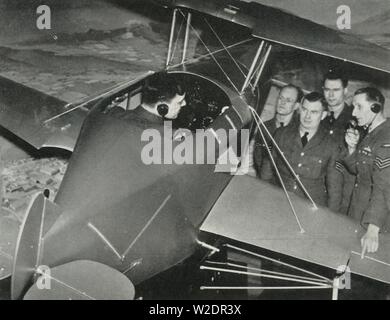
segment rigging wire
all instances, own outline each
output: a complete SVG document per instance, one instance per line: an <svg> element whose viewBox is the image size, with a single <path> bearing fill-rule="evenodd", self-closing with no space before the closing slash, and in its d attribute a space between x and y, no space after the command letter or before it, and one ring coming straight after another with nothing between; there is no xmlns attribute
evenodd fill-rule
<svg viewBox="0 0 390 320"><path fill-rule="evenodd" d="M262 131L261 126L261 124L264 128L265 126L259 115L257 114L256 110L249 106L250 110L251 110L255 120L257 126L261 135L262 141L264 142L266 149L279 180L283 189L295 218L300 230L300 234L305 232L298 217L294 206L289 195L284 182L280 174L280 173L279 169L278 169L269 146Z"/></svg>
<svg viewBox="0 0 390 320"><path fill-rule="evenodd" d="M317 210L318 208L316 204L301 181L299 177L295 172L291 165L284 155L282 151L264 124L257 112L253 107L249 106L248 106L255 118L255 120L260 131L261 128L256 120L256 119L260 120L260 122L265 131L273 144L282 158L297 181L305 194L312 204L314 210Z"/></svg>
<svg viewBox="0 0 390 320"><path fill-rule="evenodd" d="M205 48L207 50L214 61L220 69L224 75L238 94L240 94L238 89L220 64L214 56L211 51L202 39L196 29L191 24L190 26L199 40L203 45ZM179 11L182 15L186 21L188 21L187 20L182 10L179 10Z"/></svg>
<svg viewBox="0 0 390 320"><path fill-rule="evenodd" d="M220 262L207 260L205 263L213 265L225 266L230 267L247 270L251 271L255 271L261 273L273 275L286 276L292 278L296 278L297 280L301 280L300 279L325 283L329 283L331 281L329 280L319 279L315 278L305 277L292 274L277 272L269 270L258 268L246 266L234 263L226 262Z"/></svg>
<svg viewBox="0 0 390 320"><path fill-rule="evenodd" d="M279 260L268 257L248 250L243 249L233 245L228 244L224 244L223 246L237 251L240 252L244 253L269 261L277 263L277 264L285 266L294 270L300 271L301 272L324 280L330 283L332 283L333 282L329 279L325 277L310 271L300 268L288 263L283 262Z"/></svg>
<svg viewBox="0 0 390 320"><path fill-rule="evenodd" d="M218 35L214 29L205 17L204 20L208 26L222 46L224 50L228 53L229 56L237 67L241 73L244 77L245 80L247 76L239 64L236 60L232 55L225 45L222 40Z"/></svg>
<svg viewBox="0 0 390 320"><path fill-rule="evenodd" d="M169 66L171 68L175 68L185 64L191 63L207 57L210 56L210 52L206 54L200 55L200 56L189 59L175 65ZM254 40L253 38L249 38L238 42L231 45L227 46L227 50L228 49L244 44ZM219 49L212 52L212 54L215 54L224 51L225 49L221 48L223 49Z"/></svg>
<svg viewBox="0 0 390 320"><path fill-rule="evenodd" d="M253 272L237 270L225 268L220 268L205 266L200 266L200 270L207 270L221 272L250 276L257 277L266 278L270 279L281 280L300 283L305 284L315 285L319 287L323 287L330 288L329 284L324 283L317 281L313 281L293 278L293 277L284 276L270 275L262 273Z"/></svg>

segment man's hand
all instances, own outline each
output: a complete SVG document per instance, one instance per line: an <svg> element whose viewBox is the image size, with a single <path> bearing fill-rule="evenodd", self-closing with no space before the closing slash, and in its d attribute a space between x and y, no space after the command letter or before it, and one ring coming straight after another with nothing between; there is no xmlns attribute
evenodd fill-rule
<svg viewBox="0 0 390 320"><path fill-rule="evenodd" d="M375 225L371 224L369 224L366 234L362 237L361 241L362 249L361 258L363 259L366 252L371 253L373 253L377 251L379 246L379 229L380 228Z"/></svg>
<svg viewBox="0 0 390 320"><path fill-rule="evenodd" d="M346 131L345 140L348 146L349 155L356 151L356 147L359 141L360 135L359 131L357 129L353 129L351 128Z"/></svg>

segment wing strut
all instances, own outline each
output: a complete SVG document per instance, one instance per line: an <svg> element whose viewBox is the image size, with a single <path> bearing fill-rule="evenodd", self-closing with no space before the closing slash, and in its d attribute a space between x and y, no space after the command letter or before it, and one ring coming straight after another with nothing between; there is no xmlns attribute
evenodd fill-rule
<svg viewBox="0 0 390 320"><path fill-rule="evenodd" d="M265 55L261 61L259 65L259 67L257 73L256 79L254 83L253 88L256 88L258 84L263 71L272 49L272 45L268 43L268 47L267 47Z"/></svg>
<svg viewBox="0 0 390 320"><path fill-rule="evenodd" d="M184 43L183 48L182 59L181 63L185 63L184 62L186 59L187 50L189 38L189 33L191 24L192 16L192 15L189 11L188 15L186 27Z"/></svg>
<svg viewBox="0 0 390 320"><path fill-rule="evenodd" d="M188 13L187 18L181 9L175 9L173 15L169 42L168 55L166 63L166 68L170 68L170 64L174 58L178 40L183 23L181 24L176 41L174 46L174 36L177 19L177 11L183 16L183 19L186 23L186 28L184 38L184 44L181 61L180 63L173 66L176 67L184 64L189 61L186 60L189 38L189 31L192 30L198 39L206 49L208 54L190 60L195 61L208 56L212 58L237 93L242 95L243 91L250 85L254 91L255 87L251 83L251 81L256 74L262 74L258 70L262 70L268 57L270 49L262 58L260 63L255 72L256 65L262 52L265 41L262 41L258 51L248 74L246 75L243 69L235 59L230 52L229 49L248 42L254 39L244 40L230 46L226 46L208 21L204 19L206 23L217 39L222 46L222 49L212 52L210 49L202 39L200 35L191 23L192 17L191 13ZM229 56L240 72L244 76L245 82L242 91L240 92L237 87L222 66L217 60L214 55L215 54L222 51L226 51Z"/></svg>
<svg viewBox="0 0 390 320"><path fill-rule="evenodd" d="M179 40L181 32L183 25L183 21L181 21L178 32L177 31L177 36L174 47L171 54L169 59L170 59L167 63L168 66L173 60L175 56L178 45ZM183 55L186 55L186 52L185 54L183 50ZM188 29L188 26L187 27Z"/></svg>
<svg viewBox="0 0 390 320"><path fill-rule="evenodd" d="M172 51L173 40L176 23L177 15L177 9L174 9L173 14L171 26L171 29L169 43L168 52L167 57L166 66L167 68L169 64L171 59Z"/></svg>
<svg viewBox="0 0 390 320"><path fill-rule="evenodd" d="M252 78L252 76L254 73L255 68L258 60L261 54L264 47L265 42L263 39L260 44L257 51L254 59L251 66L247 76L241 90L240 94L242 95L248 86Z"/></svg>

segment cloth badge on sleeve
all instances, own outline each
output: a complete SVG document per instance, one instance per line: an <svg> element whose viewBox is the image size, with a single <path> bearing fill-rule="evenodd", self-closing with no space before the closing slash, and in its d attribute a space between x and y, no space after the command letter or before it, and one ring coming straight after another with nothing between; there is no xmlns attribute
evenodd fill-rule
<svg viewBox="0 0 390 320"><path fill-rule="evenodd" d="M341 162L337 161L336 160L335 165L336 170L337 170L342 173L345 171L345 167L344 166Z"/></svg>
<svg viewBox="0 0 390 320"><path fill-rule="evenodd" d="M362 153L365 155L370 156L372 155L372 151L370 147L368 146L364 148L363 147Z"/></svg>
<svg viewBox="0 0 390 320"><path fill-rule="evenodd" d="M390 157L386 158L382 158L378 156L377 156L374 162L375 166L380 170L382 170L388 167L390 167Z"/></svg>

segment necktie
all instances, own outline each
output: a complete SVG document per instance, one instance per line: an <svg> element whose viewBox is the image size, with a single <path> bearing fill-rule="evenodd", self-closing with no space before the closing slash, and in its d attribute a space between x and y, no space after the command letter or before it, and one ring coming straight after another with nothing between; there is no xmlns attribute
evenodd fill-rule
<svg viewBox="0 0 390 320"><path fill-rule="evenodd" d="M334 116L334 112L332 111L331 111L329 116L328 117L329 121L331 124L336 120Z"/></svg>
<svg viewBox="0 0 390 320"><path fill-rule="evenodd" d="M358 127L358 130L360 135L359 139L359 143L366 137L369 132L369 127Z"/></svg>
<svg viewBox="0 0 390 320"><path fill-rule="evenodd" d="M308 134L310 133L306 132L305 132L303 136L301 138L302 146L305 147L308 141Z"/></svg>
<svg viewBox="0 0 390 320"><path fill-rule="evenodd" d="M284 122L280 122L280 127L283 128L284 126Z"/></svg>

